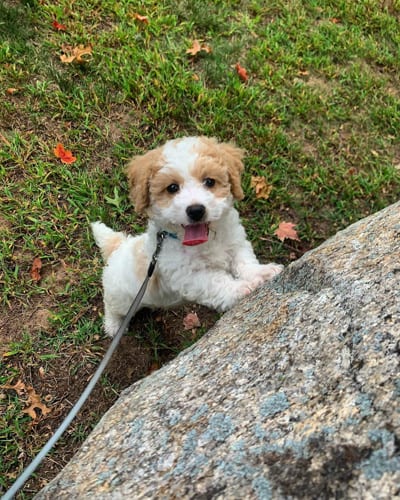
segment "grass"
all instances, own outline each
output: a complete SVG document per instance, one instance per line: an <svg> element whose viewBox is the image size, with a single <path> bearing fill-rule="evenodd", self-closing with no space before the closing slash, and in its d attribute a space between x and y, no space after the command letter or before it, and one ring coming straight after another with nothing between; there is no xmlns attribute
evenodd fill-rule
<svg viewBox="0 0 400 500"><path fill-rule="evenodd" d="M287 263L351 223L397 200L400 194L400 87L399 82L400 4L397 0L356 2L320 0L303 1L251 0L224 2L172 0L135 2L126 0L24 1L5 0L0 7L0 174L0 198L1 310L0 335L6 354L0 362L0 383L13 383L19 378L31 383L40 394L51 397L52 418L33 424L21 411L24 403L11 391L2 392L0 424L1 433L0 485L5 489L45 442L49 427L54 429L68 409L65 398L76 398L107 344L101 333L101 294L99 278L102 264L88 228L89 221L100 219L116 228L140 231L146 224L130 208L123 168L130 156L143 152L175 136L202 134L233 141L246 150L245 199L238 205L248 233L261 260L274 260ZM182 314L141 317L136 321L125 348L137 362L139 371L122 376L133 361L119 352L126 365L107 374L92 403L52 457L54 467L44 465L20 495L29 499L63 464L122 387L152 370L198 337L182 331ZM63 64L59 57L66 45L92 45L94 55L83 65ZM302 242L278 241L273 232L281 221L295 222ZM273 187L269 200L257 199L250 185L251 175L262 175ZM58 141L74 153L78 160L69 166L61 163L52 152ZM185 53L195 38L211 46L213 53L190 57ZM30 271L34 257L40 257L43 265L41 282L32 281ZM238 62L248 70L249 82L241 82L233 67ZM53 29L53 19L66 26L66 32ZM135 13L148 16L148 24L136 20ZM47 375L42 379L37 374L41 366Z"/></svg>

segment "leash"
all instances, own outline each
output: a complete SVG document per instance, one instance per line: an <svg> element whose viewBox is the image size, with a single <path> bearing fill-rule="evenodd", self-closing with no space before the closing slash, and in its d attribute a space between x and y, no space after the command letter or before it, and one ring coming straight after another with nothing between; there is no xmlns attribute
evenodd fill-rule
<svg viewBox="0 0 400 500"><path fill-rule="evenodd" d="M164 239L169 235L166 231L161 231L157 233L157 244L147 271L146 277L130 307L123 321L99 366L82 394L59 427L30 464L25 469L17 479L12 486L1 498L1 500L11 500L18 491L25 483L41 463L45 457L61 437L88 398L102 374L117 346L122 336L129 325L131 319L137 311L145 293L149 281L155 269Z"/></svg>

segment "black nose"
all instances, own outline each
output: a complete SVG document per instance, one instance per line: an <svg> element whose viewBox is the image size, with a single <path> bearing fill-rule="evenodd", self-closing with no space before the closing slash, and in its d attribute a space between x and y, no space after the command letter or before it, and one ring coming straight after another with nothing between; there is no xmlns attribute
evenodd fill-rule
<svg viewBox="0 0 400 500"><path fill-rule="evenodd" d="M190 220L194 222L199 222L204 217L206 210L205 206L200 204L196 204L194 205L188 206L186 210L186 213Z"/></svg>

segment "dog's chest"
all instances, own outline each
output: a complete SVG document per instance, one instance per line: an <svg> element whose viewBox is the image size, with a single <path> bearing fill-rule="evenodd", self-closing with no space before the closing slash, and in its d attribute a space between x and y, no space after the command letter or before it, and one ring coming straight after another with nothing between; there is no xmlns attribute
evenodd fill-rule
<svg viewBox="0 0 400 500"><path fill-rule="evenodd" d="M169 270L178 270L182 273L197 271L200 272L209 269L218 269L230 272L232 264L232 257L228 247L221 245L214 241L195 246L187 247L178 242L171 242L160 257L160 268L164 271L168 273Z"/></svg>

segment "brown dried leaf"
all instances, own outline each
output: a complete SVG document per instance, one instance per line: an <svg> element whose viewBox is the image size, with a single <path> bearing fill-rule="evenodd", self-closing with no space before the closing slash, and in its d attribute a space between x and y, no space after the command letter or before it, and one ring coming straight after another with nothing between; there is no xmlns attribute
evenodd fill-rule
<svg viewBox="0 0 400 500"><path fill-rule="evenodd" d="M153 372L158 370L161 366L159 362L155 361L150 365L148 373L149 374L153 373Z"/></svg>
<svg viewBox="0 0 400 500"><path fill-rule="evenodd" d="M32 267L30 272L32 280L36 282L40 281L41 277L40 271L41 271L42 266L42 262L40 258L36 257L33 261Z"/></svg>
<svg viewBox="0 0 400 500"><path fill-rule="evenodd" d="M20 396L21 396L25 395L26 391L26 387L22 380L18 380L14 385L8 384L0 385L0 389L10 389L16 391L16 393Z"/></svg>
<svg viewBox="0 0 400 500"><path fill-rule="evenodd" d="M30 405L21 412L28 414L32 419L32 420L37 421L39 417L35 410L40 410L43 416L48 415L51 411L51 409L41 402L41 398L40 397L33 388L31 385L26 387L28 394L28 399L27 404Z"/></svg>
<svg viewBox="0 0 400 500"><path fill-rule="evenodd" d="M251 186L255 191L256 196L259 200L260 198L264 199L268 199L271 193L272 189L272 185L268 184L265 178L266 177L258 176L252 176L251 179Z"/></svg>
<svg viewBox="0 0 400 500"><path fill-rule="evenodd" d="M50 413L51 409L41 402L41 399L32 386L25 384L22 380L18 380L14 385L8 384L0 385L0 389L11 389L16 391L17 395L23 397L27 396L26 405L29 405L21 412L28 414L33 420L33 424L37 423L39 419L39 415L36 413L35 409L40 410L42 415L44 416Z"/></svg>

